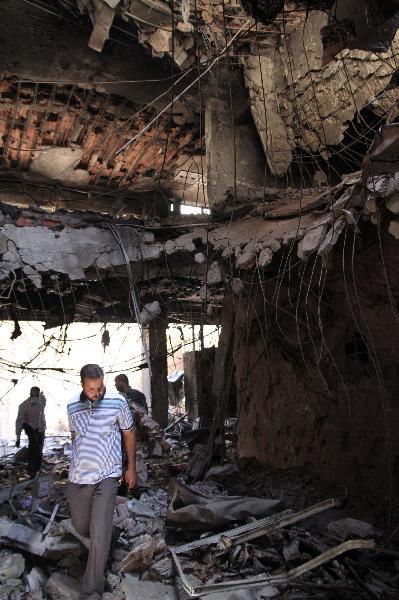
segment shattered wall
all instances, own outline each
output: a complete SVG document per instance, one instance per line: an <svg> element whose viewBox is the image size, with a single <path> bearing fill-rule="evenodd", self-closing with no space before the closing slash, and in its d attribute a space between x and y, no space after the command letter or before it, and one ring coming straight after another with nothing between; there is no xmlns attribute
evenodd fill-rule
<svg viewBox="0 0 399 600"><path fill-rule="evenodd" d="M397 116L397 88L385 91L396 68L396 55L398 51L399 35L395 36L390 50L384 55L362 50L344 50L323 67L323 47L321 30L328 22L328 14L318 11L311 11L305 23L288 36L279 48L270 49L259 44L258 53L243 60L246 82L251 98L251 110L265 149L272 174L281 177L286 173L298 147L311 154L320 154L327 160L332 153L327 149L342 143L345 132L357 113L366 105L380 117L392 120Z"/></svg>
<svg viewBox="0 0 399 600"><path fill-rule="evenodd" d="M304 467L329 483L330 493L346 494L385 506L391 493L398 495L399 442L397 434L399 424L398 315L389 297L387 280L384 276L377 230L368 224L354 244L352 234L347 231L333 253L328 273L321 271L318 264L310 259L298 269L293 256L286 253L277 267L289 270L289 276L265 276L253 278L245 293L237 298L234 330L235 344L235 377L238 407L238 444L240 457L253 457L276 468ZM395 240L383 230L381 243L393 300L398 294L399 261Z"/></svg>

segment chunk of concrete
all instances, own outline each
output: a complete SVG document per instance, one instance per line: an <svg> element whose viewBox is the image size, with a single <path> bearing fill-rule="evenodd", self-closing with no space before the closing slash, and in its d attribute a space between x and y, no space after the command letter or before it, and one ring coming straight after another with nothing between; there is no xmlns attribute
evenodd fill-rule
<svg viewBox="0 0 399 600"><path fill-rule="evenodd" d="M160 305L158 301L154 301L147 304L141 310L139 315L140 321L143 326L147 324L156 318L161 315L161 309Z"/></svg>
<svg viewBox="0 0 399 600"><path fill-rule="evenodd" d="M200 264L204 264L206 262L206 258L204 254L202 253L196 253L194 257L196 263Z"/></svg>
<svg viewBox="0 0 399 600"><path fill-rule="evenodd" d="M304 238L299 242L298 247L297 256L302 260L307 257L313 253L319 248L323 241L325 237L327 228L327 224L323 224L311 229L306 232Z"/></svg>
<svg viewBox="0 0 399 600"><path fill-rule="evenodd" d="M255 261L255 251L251 251L247 250L249 251L244 251L237 259L235 265L236 269L248 269L252 267L254 265Z"/></svg>
<svg viewBox="0 0 399 600"><path fill-rule="evenodd" d="M367 181L367 189L371 192L378 197L387 197L394 193L395 189L395 178L390 175L379 175L381 176L370 177Z"/></svg>
<svg viewBox="0 0 399 600"><path fill-rule="evenodd" d="M156 581L161 581L166 579L170 579L174 573L174 566L172 561L168 556L156 562L150 566L149 571L152 579Z"/></svg>
<svg viewBox="0 0 399 600"><path fill-rule="evenodd" d="M25 561L24 557L20 554L14 554L10 555L5 555L0 557L0 579L15 579L19 578L22 574L24 570L25 566Z"/></svg>
<svg viewBox="0 0 399 600"><path fill-rule="evenodd" d="M32 592L40 591L46 585L48 578L47 578L43 569L37 567L33 567L30 572L26 576L26 578L29 590Z"/></svg>
<svg viewBox="0 0 399 600"><path fill-rule="evenodd" d="M367 538L378 537L382 534L374 526L366 522L352 518L345 518L330 523L327 528L330 532L345 540L354 537Z"/></svg>
<svg viewBox="0 0 399 600"><path fill-rule="evenodd" d="M386 203L386 207L393 213L395 214L399 214L399 193L395 193Z"/></svg>
<svg viewBox="0 0 399 600"><path fill-rule="evenodd" d="M158 53L171 52L172 50L172 32L168 30L159 29L149 36L148 42L154 50Z"/></svg>
<svg viewBox="0 0 399 600"><path fill-rule="evenodd" d="M46 584L45 590L52 600L80 600L81 596L80 584L75 580L68 576L58 572L54 572Z"/></svg>
<svg viewBox="0 0 399 600"><path fill-rule="evenodd" d="M399 239L399 220L392 220L389 225L388 231L395 239Z"/></svg>
<svg viewBox="0 0 399 600"><path fill-rule="evenodd" d="M128 509L130 514L136 517L138 516L152 518L156 517L154 510L147 504L138 500L133 499L128 502Z"/></svg>
<svg viewBox="0 0 399 600"><path fill-rule="evenodd" d="M16 579L12 578L7 580L0 585L0 596L1 600L6 600L13 598L21 598L25 587L21 579Z"/></svg>
<svg viewBox="0 0 399 600"><path fill-rule="evenodd" d="M76 168L83 156L83 150L79 148L52 147L40 151L34 156L30 167L30 171L38 175L54 180L59 180L66 183L89 184L90 174L85 170Z"/></svg>
<svg viewBox="0 0 399 600"><path fill-rule="evenodd" d="M157 582L147 581L140 581L130 575L126 575L122 583L122 589L126 596L126 600L177 600L177 594L175 588L172 586L168 586Z"/></svg>
<svg viewBox="0 0 399 600"><path fill-rule="evenodd" d="M119 573L138 572L143 571L153 563L155 555L160 553L166 548L166 544L164 538L158 536L142 535L139 539L137 544L119 564L118 569Z"/></svg>
<svg viewBox="0 0 399 600"><path fill-rule="evenodd" d="M226 463L228 464L213 467L208 470L205 475L205 480L223 481L225 479L234 476L238 474L240 470L237 464L233 463Z"/></svg>
<svg viewBox="0 0 399 600"><path fill-rule="evenodd" d="M269 248L265 248L261 250L261 251L258 258L258 267L263 268L267 266L272 262L273 256L273 251Z"/></svg>
<svg viewBox="0 0 399 600"><path fill-rule="evenodd" d="M213 262L208 270L207 275L207 281L208 285L215 285L221 283L222 279L222 275L221 270L217 262Z"/></svg>

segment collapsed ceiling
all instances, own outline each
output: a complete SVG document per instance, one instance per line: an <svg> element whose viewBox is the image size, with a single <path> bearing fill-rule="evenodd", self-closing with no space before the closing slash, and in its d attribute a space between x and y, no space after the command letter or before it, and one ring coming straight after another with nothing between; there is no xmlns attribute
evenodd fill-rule
<svg viewBox="0 0 399 600"><path fill-rule="evenodd" d="M76 320L132 320L128 271L131 267L141 305L157 300L170 318L199 322L217 320L226 286L238 285L242 272L255 269L278 271L279 249L292 246L301 261L314 252L324 260L346 226L355 227L359 214L373 215L374 179L365 166L368 151L380 128L391 124L394 144L398 111L397 63L399 2L392 0L381 7L373 0L242 2L235 0L69 0L18 0L5 6L0 31L3 53L0 87L0 200L2 204L1 262L2 318L37 318L51 324ZM182 217L181 204L210 209L211 215ZM121 232L131 266L111 229L114 223Z"/></svg>

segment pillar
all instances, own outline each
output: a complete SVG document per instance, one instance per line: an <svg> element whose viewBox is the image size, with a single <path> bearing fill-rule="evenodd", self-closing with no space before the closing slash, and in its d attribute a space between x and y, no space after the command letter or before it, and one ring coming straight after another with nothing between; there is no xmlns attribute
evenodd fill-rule
<svg viewBox="0 0 399 600"><path fill-rule="evenodd" d="M167 337L166 333L167 325L167 320L160 318L152 320L149 326L149 351L152 371L151 384L152 418L159 423L161 427L166 427L168 420L168 396L167 373Z"/></svg>

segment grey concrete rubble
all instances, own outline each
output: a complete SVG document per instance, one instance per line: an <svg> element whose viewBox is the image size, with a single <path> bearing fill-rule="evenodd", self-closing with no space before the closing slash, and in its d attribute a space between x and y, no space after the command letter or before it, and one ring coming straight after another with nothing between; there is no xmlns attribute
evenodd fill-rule
<svg viewBox="0 0 399 600"><path fill-rule="evenodd" d="M370 537L377 538L382 536L382 532L377 529L369 523L353 518L345 518L329 523L328 528L329 531L345 540L351 537L355 537L366 538Z"/></svg>
<svg viewBox="0 0 399 600"><path fill-rule="evenodd" d="M24 571L25 567L25 561L24 557L20 554L14 554L10 555L0 556L0 579L17 579L21 576Z"/></svg>
<svg viewBox="0 0 399 600"><path fill-rule="evenodd" d="M81 594L78 582L64 574L56 572L49 579L46 585L45 590L52 600L80 600Z"/></svg>
<svg viewBox="0 0 399 600"><path fill-rule="evenodd" d="M166 491L167 469L176 461L187 460L188 452L182 441L173 451L158 458L148 459L148 480L146 489L130 497L117 496L114 517L114 531L111 558L105 574L106 586L104 600L154 599L177 600L182 595L182 580L178 576L174 551L178 556L184 576L184 586L189 580L195 588L230 581L232 572L243 580L240 590L211 591L210 597L222 600L256 600L278 597L285 586L264 584L263 578L270 570L289 573L305 563L309 572L306 582L323 587L332 583L323 570L312 572L316 567L309 559L308 547L321 554L339 538L347 541L348 547L366 548L375 543L370 539L381 539L379 529L367 522L345 517L333 520L329 511L341 505L337 500L328 500L296 512L292 510L291 501L284 503L284 495L273 489L274 498L252 497L251 486L246 486L246 495L233 497L228 490L243 478L243 470L233 461L215 464L207 470L204 480L188 486L173 480ZM21 497L4 502L2 510L11 514L0 518L0 536L5 548L0 551L0 592L4 597L19 598L18 594L26 593L29 600L80 600L80 579L88 540L77 535L70 523L64 491L67 455L46 455L47 464L52 469L52 477L45 473L21 491ZM60 504L60 510L44 540L42 535L52 509L43 512L44 501ZM325 510L331 522L321 538L318 521L309 523L309 518ZM347 587L350 573L330 562L329 571L340 573L339 581ZM41 497L42 503L27 511L27 500L33 492ZM258 580L263 582L253 589L247 588L246 581ZM176 435L176 424L164 431L165 436ZM162 473L164 484L153 485L158 473ZM27 519L32 521L31 527L22 522ZM207 531L204 538L198 531ZM12 461L7 459L5 469ZM35 555L40 562L35 565ZM333 539L326 544L329 535ZM168 543L167 536L174 542Z"/></svg>

